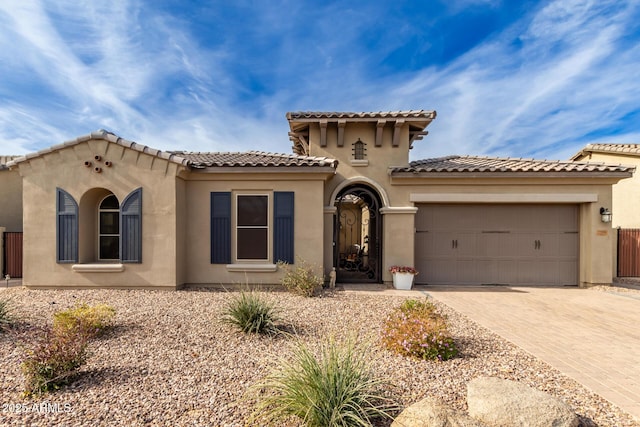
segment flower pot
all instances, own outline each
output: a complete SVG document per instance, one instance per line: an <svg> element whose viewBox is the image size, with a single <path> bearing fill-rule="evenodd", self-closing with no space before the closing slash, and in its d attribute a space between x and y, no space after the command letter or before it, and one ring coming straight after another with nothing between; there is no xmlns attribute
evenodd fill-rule
<svg viewBox="0 0 640 427"><path fill-rule="evenodd" d="M393 274L393 285L395 289L406 290L411 290L414 278L414 274L408 273L403 273L397 272Z"/></svg>

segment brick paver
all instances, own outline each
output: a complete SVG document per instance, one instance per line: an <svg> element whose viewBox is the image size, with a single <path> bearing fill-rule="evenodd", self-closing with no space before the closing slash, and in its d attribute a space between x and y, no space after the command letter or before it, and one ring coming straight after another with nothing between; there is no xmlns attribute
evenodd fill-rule
<svg viewBox="0 0 640 427"><path fill-rule="evenodd" d="M533 287L496 287L492 286L470 287L420 286L419 289L503 337L554 367L640 420L640 294L609 292L568 287L543 288Z"/></svg>

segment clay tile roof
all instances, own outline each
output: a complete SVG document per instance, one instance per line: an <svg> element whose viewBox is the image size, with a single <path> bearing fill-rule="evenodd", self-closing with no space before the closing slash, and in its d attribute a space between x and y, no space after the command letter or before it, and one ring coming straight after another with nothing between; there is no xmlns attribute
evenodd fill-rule
<svg viewBox="0 0 640 427"><path fill-rule="evenodd" d="M406 110L406 111L374 112L288 112L286 116L288 120L313 119L370 119L374 120L381 119L413 119L430 120L435 118L437 112L428 110Z"/></svg>
<svg viewBox="0 0 640 427"><path fill-rule="evenodd" d="M8 163L20 157L21 156L4 155L0 155L0 170L7 169L8 169L7 163Z"/></svg>
<svg viewBox="0 0 640 427"><path fill-rule="evenodd" d="M583 149L571 158L572 160L576 159L594 152L601 153L613 153L626 155L633 156L640 156L640 144L626 144L604 143L600 143L596 144L590 144L586 145Z"/></svg>
<svg viewBox="0 0 640 427"><path fill-rule="evenodd" d="M154 156L176 163L187 166L189 161L179 156L171 153L165 152L131 141L122 138L106 130L101 129L90 133L48 148L13 159L7 166L11 166L50 153L91 140L100 139L106 140L125 147Z"/></svg>
<svg viewBox="0 0 640 427"><path fill-rule="evenodd" d="M391 170L391 174L404 173L412 173L417 174L421 173L450 172L471 172L475 173L492 172L549 172L572 173L599 172L632 172L635 168L626 166L591 162L554 161L516 158L505 158L470 156L450 156L444 157L413 161L406 167L396 167Z"/></svg>
<svg viewBox="0 0 640 427"><path fill-rule="evenodd" d="M325 157L304 156L293 154L287 154L271 153L256 151L250 151L246 152L171 152L188 160L190 166L195 168L216 167L281 167L304 166L320 167L327 166L335 168L337 165L337 160Z"/></svg>

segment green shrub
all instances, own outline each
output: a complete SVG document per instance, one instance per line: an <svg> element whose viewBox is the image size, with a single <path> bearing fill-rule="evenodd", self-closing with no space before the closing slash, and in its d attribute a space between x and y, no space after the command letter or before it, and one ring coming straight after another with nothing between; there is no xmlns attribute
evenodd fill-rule
<svg viewBox="0 0 640 427"><path fill-rule="evenodd" d="M13 313L14 309L9 299L0 299L0 333L5 331L12 325L15 320L15 317Z"/></svg>
<svg viewBox="0 0 640 427"><path fill-rule="evenodd" d="M80 326L68 329L58 328L48 328L42 331L36 338L33 347L27 349L21 366L25 379L25 392L27 396L56 390L68 382L77 373L78 369L86 361L86 349L90 334Z"/></svg>
<svg viewBox="0 0 640 427"><path fill-rule="evenodd" d="M101 335L104 331L113 326L115 311L113 307L103 304L92 306L85 304L79 304L74 307L69 309L54 313L54 320L53 324L55 329L77 329L89 334L89 338Z"/></svg>
<svg viewBox="0 0 640 427"><path fill-rule="evenodd" d="M388 398L384 397L382 390L386 383L372 374L367 363L367 352L356 346L354 340L349 340L341 345L331 340L321 347L320 356L316 357L308 347L301 343L295 347L292 360L281 360L279 366L262 382L253 387L261 393L258 398L252 421L260 423L266 422L277 423L295 416L307 426L369 426L374 418L385 417L391 419L390 412L398 409Z"/></svg>
<svg viewBox="0 0 640 427"><path fill-rule="evenodd" d="M445 317L437 313L433 304L428 301L406 300L388 316L384 323L381 340L383 345L389 350L405 356L428 360L434 359L447 360L455 357L458 353L454 340L449 333Z"/></svg>
<svg viewBox="0 0 640 427"><path fill-rule="evenodd" d="M252 292L241 292L229 301L223 311L223 322L236 326L243 332L248 333L252 333L269 334L277 332L276 322L279 320L275 306L261 297L258 293Z"/></svg>
<svg viewBox="0 0 640 427"><path fill-rule="evenodd" d="M315 274L318 267L309 264L303 260L299 259L295 267L281 261L278 262L278 267L285 270L285 274L282 280L282 285L290 292L299 295L310 297L314 295L317 290L321 289L324 282L324 278Z"/></svg>

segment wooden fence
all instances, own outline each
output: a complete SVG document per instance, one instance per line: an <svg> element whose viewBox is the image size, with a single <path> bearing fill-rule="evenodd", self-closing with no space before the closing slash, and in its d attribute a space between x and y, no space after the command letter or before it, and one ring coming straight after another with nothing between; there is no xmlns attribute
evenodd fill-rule
<svg viewBox="0 0 640 427"><path fill-rule="evenodd" d="M617 277L640 277L640 229L618 229L617 272Z"/></svg>
<svg viewBox="0 0 640 427"><path fill-rule="evenodd" d="M23 246L23 232L4 232L4 271L2 272L3 276L8 274L11 278L22 278Z"/></svg>

